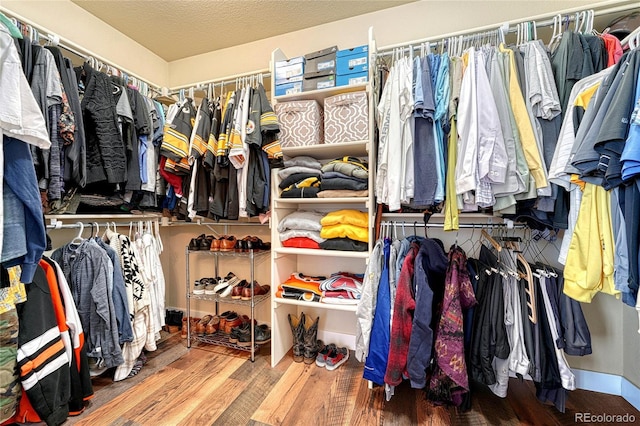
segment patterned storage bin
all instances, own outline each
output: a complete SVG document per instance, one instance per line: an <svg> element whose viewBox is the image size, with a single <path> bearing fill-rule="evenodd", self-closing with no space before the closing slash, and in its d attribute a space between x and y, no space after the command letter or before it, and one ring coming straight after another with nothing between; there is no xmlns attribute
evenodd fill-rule
<svg viewBox="0 0 640 426"><path fill-rule="evenodd" d="M325 144L367 140L369 127L368 116L368 101L366 92L353 92L335 96L325 99L325 121L324 125L325 137Z"/></svg>
<svg viewBox="0 0 640 426"><path fill-rule="evenodd" d="M297 101L278 103L274 106L280 125L280 133L279 137L280 143L283 148L290 147L305 146L319 144L323 143L323 111L319 104L313 100L305 100L301 101Z"/></svg>

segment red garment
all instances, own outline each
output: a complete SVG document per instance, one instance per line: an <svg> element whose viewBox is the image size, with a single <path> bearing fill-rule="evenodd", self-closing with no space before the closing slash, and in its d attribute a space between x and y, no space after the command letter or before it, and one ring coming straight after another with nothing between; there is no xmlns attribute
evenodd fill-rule
<svg viewBox="0 0 640 426"><path fill-rule="evenodd" d="M282 247L304 248L315 249L320 249L319 244L315 241L307 237L295 237L282 241Z"/></svg>
<svg viewBox="0 0 640 426"><path fill-rule="evenodd" d="M159 171L161 176L172 186L177 197L182 197L183 192L182 189L182 177L176 175L164 169L167 161L167 157L160 155Z"/></svg>
<svg viewBox="0 0 640 426"><path fill-rule="evenodd" d="M601 37L603 39L608 56L607 67L609 67L616 64L623 54L623 49L620 42L617 37L610 34L602 34Z"/></svg>
<svg viewBox="0 0 640 426"><path fill-rule="evenodd" d="M414 313L416 304L415 301L415 293L412 285L414 273L414 263L419 250L419 245L413 241L403 263L397 285L393 316L390 342L387 368L385 373L384 382L387 384L396 386L400 384L404 378L408 377L407 366L407 360Z"/></svg>

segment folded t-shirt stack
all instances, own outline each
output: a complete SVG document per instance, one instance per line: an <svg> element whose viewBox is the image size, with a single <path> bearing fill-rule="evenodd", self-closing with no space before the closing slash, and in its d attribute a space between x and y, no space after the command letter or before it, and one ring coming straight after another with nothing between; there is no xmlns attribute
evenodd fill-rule
<svg viewBox="0 0 640 426"><path fill-rule="evenodd" d="M322 292L322 297L321 301L325 303L336 304L357 304L361 297L363 274L355 274L347 272L339 272L331 274L331 276L320 283L320 289Z"/></svg>
<svg viewBox="0 0 640 426"><path fill-rule="evenodd" d="M285 282L279 285L276 293L276 297L281 298L309 301L320 302L322 298L322 292L320 289L320 284L327 278L323 276L309 276L295 271Z"/></svg>
<svg viewBox="0 0 640 426"><path fill-rule="evenodd" d="M322 198L353 197L364 197L368 196L368 179L369 175L367 162L356 157L345 156L331 161L323 165L321 169L322 173L321 177L320 192L316 195Z"/></svg>
<svg viewBox="0 0 640 426"><path fill-rule="evenodd" d="M356 210L346 209L327 213L321 220L322 229L319 236L327 241L320 243L320 248L328 250L355 251L367 251L369 238L368 219L367 213Z"/></svg>
<svg viewBox="0 0 640 426"><path fill-rule="evenodd" d="M321 245L318 245L326 240L319 235L322 228L321 221L323 217L323 213L308 211L301 211L295 211L284 217L279 223L277 229L280 235L280 240L283 247L319 249Z"/></svg>
<svg viewBox="0 0 640 426"><path fill-rule="evenodd" d="M278 175L281 181L278 187L282 190L281 195L282 198L317 198L317 194L320 190L321 163L317 160L308 156L298 156L284 160L284 168L279 171Z"/></svg>

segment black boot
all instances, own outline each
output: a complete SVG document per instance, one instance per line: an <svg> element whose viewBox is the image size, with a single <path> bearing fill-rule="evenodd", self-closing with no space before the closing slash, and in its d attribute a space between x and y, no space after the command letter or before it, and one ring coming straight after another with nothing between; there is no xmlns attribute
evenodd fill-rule
<svg viewBox="0 0 640 426"><path fill-rule="evenodd" d="M295 362L302 362L304 354L304 334L305 318L304 313L301 313L300 318L290 314L288 316L289 323L292 331L293 337L293 358Z"/></svg>
<svg viewBox="0 0 640 426"><path fill-rule="evenodd" d="M317 336L319 317L316 317L315 321L310 318L305 318L304 343L304 363L311 364L315 362L318 351Z"/></svg>

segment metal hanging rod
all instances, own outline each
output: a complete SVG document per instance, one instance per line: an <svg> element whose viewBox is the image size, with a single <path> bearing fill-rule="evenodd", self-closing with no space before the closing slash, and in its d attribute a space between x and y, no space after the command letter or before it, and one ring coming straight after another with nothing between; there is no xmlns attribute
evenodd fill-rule
<svg viewBox="0 0 640 426"><path fill-rule="evenodd" d="M55 223L47 224L45 229L68 229L87 228L91 228L92 226L105 227L129 227L136 224L138 222L147 222L151 221L153 223L159 221L156 219L148 219L146 220L135 221L127 222L121 222L119 223L114 221L106 222L84 222L64 223L61 221L56 221Z"/></svg>
<svg viewBox="0 0 640 426"><path fill-rule="evenodd" d="M266 79L271 77L271 72L267 69L253 71L214 79L201 82L188 84L171 88L170 94L178 94L182 90L188 89L201 90L207 89L207 86L212 85L213 88L218 87L222 88L227 85L237 84L242 79L246 79L257 78Z"/></svg>
<svg viewBox="0 0 640 426"><path fill-rule="evenodd" d="M457 228L466 229L498 228L515 229L526 229L529 227L525 224L509 223L474 223L472 224L459 224ZM383 221L379 223L382 226L399 226L422 228L426 227L429 228L444 228L444 223L426 223L415 221L416 222L396 221Z"/></svg>
<svg viewBox="0 0 640 426"><path fill-rule="evenodd" d="M446 43L447 39L457 37L463 36L463 40L469 40L477 36L489 35L500 29L503 29L504 34L517 32L519 23L530 22L535 23L536 28L554 26L554 20L552 16L561 15L563 20L563 25L566 21L573 22L576 18L576 12L584 11L584 8L575 8L556 13L541 15L515 21L515 23L506 23L501 26L497 24L475 28L427 38L380 47L377 52L378 57L392 56L395 51L410 52L421 49L422 45L428 43L433 47ZM638 5L633 3L628 4L599 9L593 9L595 15L604 15L638 9Z"/></svg>
<svg viewBox="0 0 640 426"><path fill-rule="evenodd" d="M144 85L150 90L160 94L162 93L162 86L151 83L134 73L116 64L111 62L96 54L74 43L59 36L53 32L37 24L32 21L17 14L3 6L0 5L0 11L9 17L14 19L18 22L32 29L34 29L39 41L44 40L52 45L63 49L86 60L94 59L101 62L104 65L112 67L122 74L133 78Z"/></svg>

